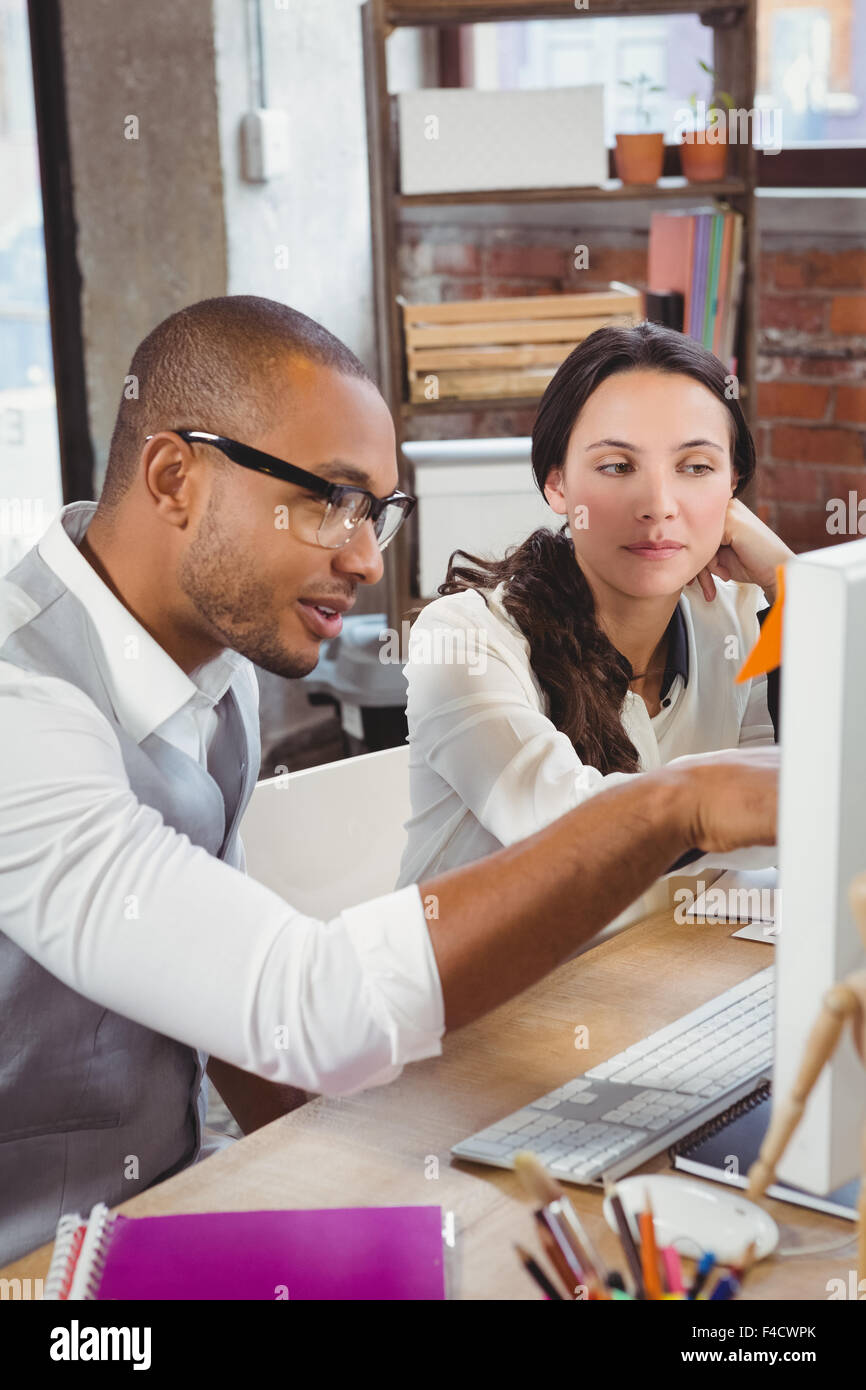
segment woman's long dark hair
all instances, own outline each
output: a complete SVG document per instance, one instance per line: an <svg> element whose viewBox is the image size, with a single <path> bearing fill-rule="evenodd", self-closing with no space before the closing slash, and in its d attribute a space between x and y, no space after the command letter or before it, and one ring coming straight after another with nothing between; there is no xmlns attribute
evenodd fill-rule
<svg viewBox="0 0 866 1390"><path fill-rule="evenodd" d="M522 544L510 548L501 560L487 560L459 550L452 553L440 596L468 589L493 589L504 580L503 605L528 640L532 668L548 703L548 714L554 724L569 737L582 762L606 772L639 770L639 757L621 722L621 711L630 680L612 643L597 624L592 593L576 559L566 523L559 532L538 528ZM676 331L647 321L633 326L600 327L572 351L559 368L543 395L532 432L532 469L540 491L552 470L563 467L572 427L587 400L603 381L614 374L641 368L686 375L708 388L729 411L736 496L756 471L754 444L738 400L730 394L732 380L720 360L692 339ZM459 556L469 564L455 564Z"/></svg>

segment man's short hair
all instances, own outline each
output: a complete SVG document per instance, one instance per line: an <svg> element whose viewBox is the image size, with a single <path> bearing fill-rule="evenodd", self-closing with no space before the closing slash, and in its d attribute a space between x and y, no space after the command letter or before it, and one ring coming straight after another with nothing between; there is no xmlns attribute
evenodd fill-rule
<svg viewBox="0 0 866 1390"><path fill-rule="evenodd" d="M305 359L372 382L369 372L350 349L317 321L286 305L260 296L240 295L205 299L178 311L159 323L137 347L129 368L113 432L99 509L112 512L132 483L145 437L162 429L197 428L247 441L266 430L291 398L291 359Z"/></svg>

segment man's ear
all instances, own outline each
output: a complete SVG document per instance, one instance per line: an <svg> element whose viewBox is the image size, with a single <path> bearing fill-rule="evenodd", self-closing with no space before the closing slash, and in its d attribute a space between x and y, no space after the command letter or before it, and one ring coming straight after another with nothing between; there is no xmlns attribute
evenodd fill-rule
<svg viewBox="0 0 866 1390"><path fill-rule="evenodd" d="M188 443L171 432L165 431L150 437L145 443L140 460L143 481L150 500L165 521L181 528L185 527L189 519L194 485L193 475L197 469L197 461Z"/></svg>

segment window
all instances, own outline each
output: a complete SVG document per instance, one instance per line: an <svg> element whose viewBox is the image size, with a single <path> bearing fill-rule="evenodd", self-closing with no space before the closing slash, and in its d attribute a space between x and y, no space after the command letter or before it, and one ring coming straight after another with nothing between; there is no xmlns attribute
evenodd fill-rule
<svg viewBox="0 0 866 1390"><path fill-rule="evenodd" d="M776 105L782 110L786 144L795 145L810 142L853 142L866 147L866 0L759 0L757 98L758 105Z"/></svg>
<svg viewBox="0 0 866 1390"><path fill-rule="evenodd" d="M540 88L603 82L605 89L605 132L608 145L613 146L616 131L638 130L631 93L619 83L645 73L664 91L647 95L652 129L672 129L678 111L686 105L691 92L706 87L709 81L697 61L712 62L712 32L693 15L636 18L589 18L516 22L473 26L475 74L473 85L480 88Z"/></svg>
<svg viewBox="0 0 866 1390"><path fill-rule="evenodd" d="M62 502L57 416L54 387L43 218L26 0L0 0L0 186L15 193L0 203L0 574L4 574L42 534Z"/></svg>
<svg viewBox="0 0 866 1390"><path fill-rule="evenodd" d="M863 186L866 145L866 0L758 0L756 108L782 115L765 119L755 144L769 146L758 162L759 185L799 187ZM692 93L707 99L710 79L698 68L698 59L712 65L713 32L693 15L663 15L648 17L595 18L582 14L566 20L514 21L464 26L459 45L443 44L443 84L472 85L481 89L543 87L601 81L605 84L606 138L610 146L616 131L636 128L627 90L619 82L644 71L665 91L649 96L652 124L672 134L677 117Z"/></svg>

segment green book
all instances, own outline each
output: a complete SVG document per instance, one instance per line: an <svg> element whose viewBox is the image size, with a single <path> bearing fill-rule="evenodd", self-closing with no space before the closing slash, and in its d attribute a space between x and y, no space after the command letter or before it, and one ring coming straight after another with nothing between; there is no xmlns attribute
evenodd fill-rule
<svg viewBox="0 0 866 1390"><path fill-rule="evenodd" d="M713 217L710 240L707 281L702 338L702 345L711 351L714 339L715 319L718 308L718 293L721 253L724 223L724 213L715 213Z"/></svg>

